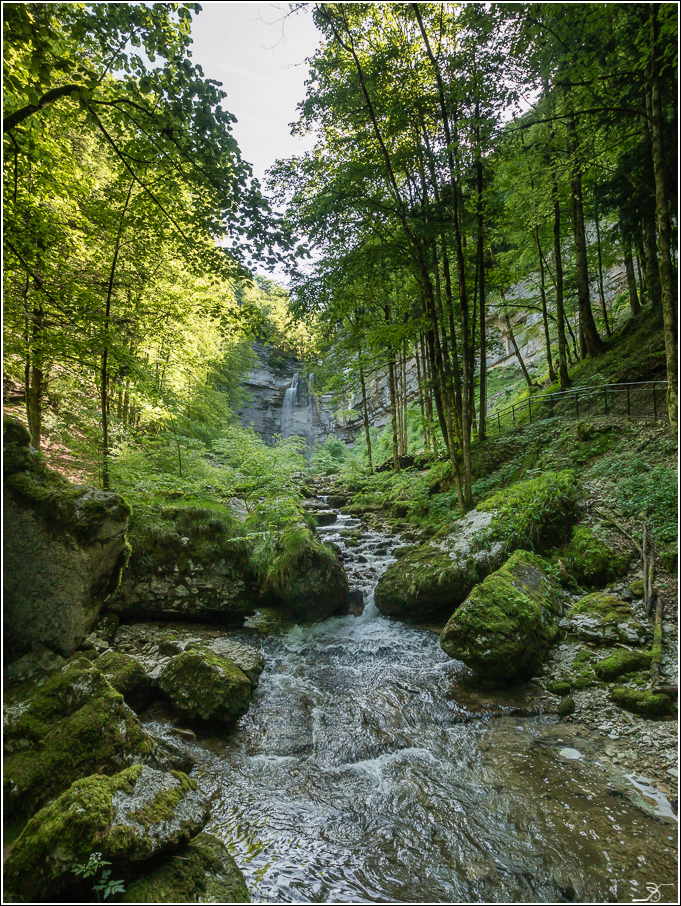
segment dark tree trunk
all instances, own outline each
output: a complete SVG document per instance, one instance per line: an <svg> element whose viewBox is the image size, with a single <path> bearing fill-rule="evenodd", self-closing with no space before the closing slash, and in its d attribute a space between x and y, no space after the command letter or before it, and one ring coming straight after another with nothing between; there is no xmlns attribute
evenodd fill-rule
<svg viewBox="0 0 681 906"><path fill-rule="evenodd" d="M360 371L360 379L362 394L362 401L364 417L365 433L366 437L369 468L370 473L373 474L372 452L370 430L367 400L366 388L364 372L362 364L360 359L359 367Z"/></svg>

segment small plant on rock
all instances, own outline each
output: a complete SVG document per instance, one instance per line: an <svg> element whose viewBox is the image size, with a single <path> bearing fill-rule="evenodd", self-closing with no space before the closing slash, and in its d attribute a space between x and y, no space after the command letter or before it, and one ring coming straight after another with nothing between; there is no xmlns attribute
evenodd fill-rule
<svg viewBox="0 0 681 906"><path fill-rule="evenodd" d="M90 855L87 863L76 865L72 870L74 874L85 879L90 878L96 879L92 889L97 897L97 902L101 902L101 898L106 899L110 896L125 892L124 881L111 879L111 869L104 866L111 866L110 862L104 860L101 853L95 852Z"/></svg>

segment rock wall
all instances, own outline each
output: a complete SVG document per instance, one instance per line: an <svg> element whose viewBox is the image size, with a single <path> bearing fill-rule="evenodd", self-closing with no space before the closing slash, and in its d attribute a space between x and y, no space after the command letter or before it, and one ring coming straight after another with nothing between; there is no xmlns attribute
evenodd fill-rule
<svg viewBox="0 0 681 906"><path fill-rule="evenodd" d="M10 659L41 643L67 656L73 653L89 632L98 615L101 604L117 586L130 551L125 538L130 508L122 497L114 493L72 485L43 464L30 442L26 429L17 421L6 419L4 425L4 477L3 502L4 524L4 625L6 654Z"/></svg>

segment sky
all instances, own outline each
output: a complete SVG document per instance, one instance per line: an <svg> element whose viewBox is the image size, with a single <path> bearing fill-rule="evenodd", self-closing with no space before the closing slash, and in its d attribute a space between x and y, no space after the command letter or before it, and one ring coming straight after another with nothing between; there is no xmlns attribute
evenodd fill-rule
<svg viewBox="0 0 681 906"><path fill-rule="evenodd" d="M255 176L263 182L265 170L279 158L289 158L312 147L312 140L291 137L289 124L297 119L296 104L305 98L305 81L309 70L304 60L313 54L321 35L313 25L311 14L306 11L285 17L287 4L248 2L213 3L201 1L202 11L192 20L192 57L203 69L205 77L221 82L227 94L222 107L238 118L232 129L243 158L252 165Z"/></svg>

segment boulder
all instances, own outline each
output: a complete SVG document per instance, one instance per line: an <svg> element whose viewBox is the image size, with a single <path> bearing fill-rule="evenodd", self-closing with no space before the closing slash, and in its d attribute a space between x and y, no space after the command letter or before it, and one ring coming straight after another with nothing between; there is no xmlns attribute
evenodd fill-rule
<svg viewBox="0 0 681 906"><path fill-rule="evenodd" d="M198 649L183 652L172 658L163 671L160 682L160 687L178 711L190 718L205 720L220 720L231 724L245 713L249 706L252 694L252 685L245 673L230 660L204 649Z"/></svg>
<svg viewBox="0 0 681 906"><path fill-rule="evenodd" d="M112 865L112 877L128 873L133 865L171 851L197 835L205 825L210 813L207 795L197 789L196 782L179 772L164 773L143 765L136 765L112 776L96 774L77 781L65 792L31 818L14 845L5 865L5 882L8 890L29 901L53 896L76 886L73 868L87 862L92 852L97 852Z"/></svg>
<svg viewBox="0 0 681 906"><path fill-rule="evenodd" d="M129 886L122 898L122 902L137 903L247 903L251 900L243 876L236 863L224 844L216 836L203 832L177 853L177 857L147 871Z"/></svg>
<svg viewBox="0 0 681 906"><path fill-rule="evenodd" d="M46 800L66 790L75 780L93 773L113 774L135 763L144 763L157 768L176 767L186 769L191 764L186 757L159 743L143 729L137 717L98 669L85 658L78 658L54 673L33 690L29 698L6 707L3 715L5 754L3 784L6 815L28 815L40 808Z"/></svg>
<svg viewBox="0 0 681 906"><path fill-rule="evenodd" d="M313 621L348 612L348 602L349 584L345 570L334 551L326 547L311 545L297 561L288 574L273 583L272 589L285 611L295 619L303 621Z"/></svg>
<svg viewBox="0 0 681 906"><path fill-rule="evenodd" d="M583 597L573 606L568 615L571 628L581 639L601 645L609 645L620 643L635 645L642 645L648 640L649 632L636 617L629 606L617 595L604 592L596 592Z"/></svg>
<svg viewBox="0 0 681 906"><path fill-rule="evenodd" d="M98 615L100 606L117 587L130 550L125 538L131 508L119 494L82 486L75 486L46 466L38 453L31 447L28 431L14 419L4 419L4 625L6 650L10 657L21 654L40 643L66 656L73 653L89 632Z"/></svg>
<svg viewBox="0 0 681 906"><path fill-rule="evenodd" d="M504 566L475 587L464 603L451 617L441 635L441 646L448 655L463 661L485 680L504 684L526 680L536 672L547 656L558 631L554 618L560 612L556 600L558 586L550 575L550 566L539 556L523 551L516 551Z"/></svg>
<svg viewBox="0 0 681 906"><path fill-rule="evenodd" d="M676 712L676 704L669 695L648 689L636 689L625 686L618 686L611 689L611 698L617 705L626 710L647 718L658 718L670 715Z"/></svg>
<svg viewBox="0 0 681 906"><path fill-rule="evenodd" d="M591 528L585 525L580 525L573 528L571 542L564 548L562 555L568 570L580 584L588 586L603 586L626 574L633 556L632 552L622 553L613 548L597 536Z"/></svg>
<svg viewBox="0 0 681 906"><path fill-rule="evenodd" d="M171 507L162 512L157 522L141 525L131 534L132 552L129 567L116 594L110 600L108 608L121 616L152 620L161 618L192 621L213 621L228 625L241 625L245 615L254 610L260 598L260 588L249 561L249 545L243 537L243 524L228 511L219 513L195 507Z"/></svg>
<svg viewBox="0 0 681 906"><path fill-rule="evenodd" d="M464 600L474 586L495 569L499 568L510 553L517 549L543 549L553 544L562 537L576 519L579 487L572 472L544 473L538 477L517 483L489 498L454 524L450 532L438 535L415 549L407 551L394 563L390 565L378 582L375 595L376 606L381 614L421 619L450 612Z"/></svg>
<svg viewBox="0 0 681 906"><path fill-rule="evenodd" d="M135 710L140 710L149 702L151 695L151 685L146 669L138 659L130 655L114 651L108 651L98 658L95 666L107 679L115 691L121 694L128 705Z"/></svg>
<svg viewBox="0 0 681 906"><path fill-rule="evenodd" d="M595 673L601 680L611 681L625 674L632 673L651 668L652 651L631 651L624 649L614 651L611 655L599 661L594 668Z"/></svg>

